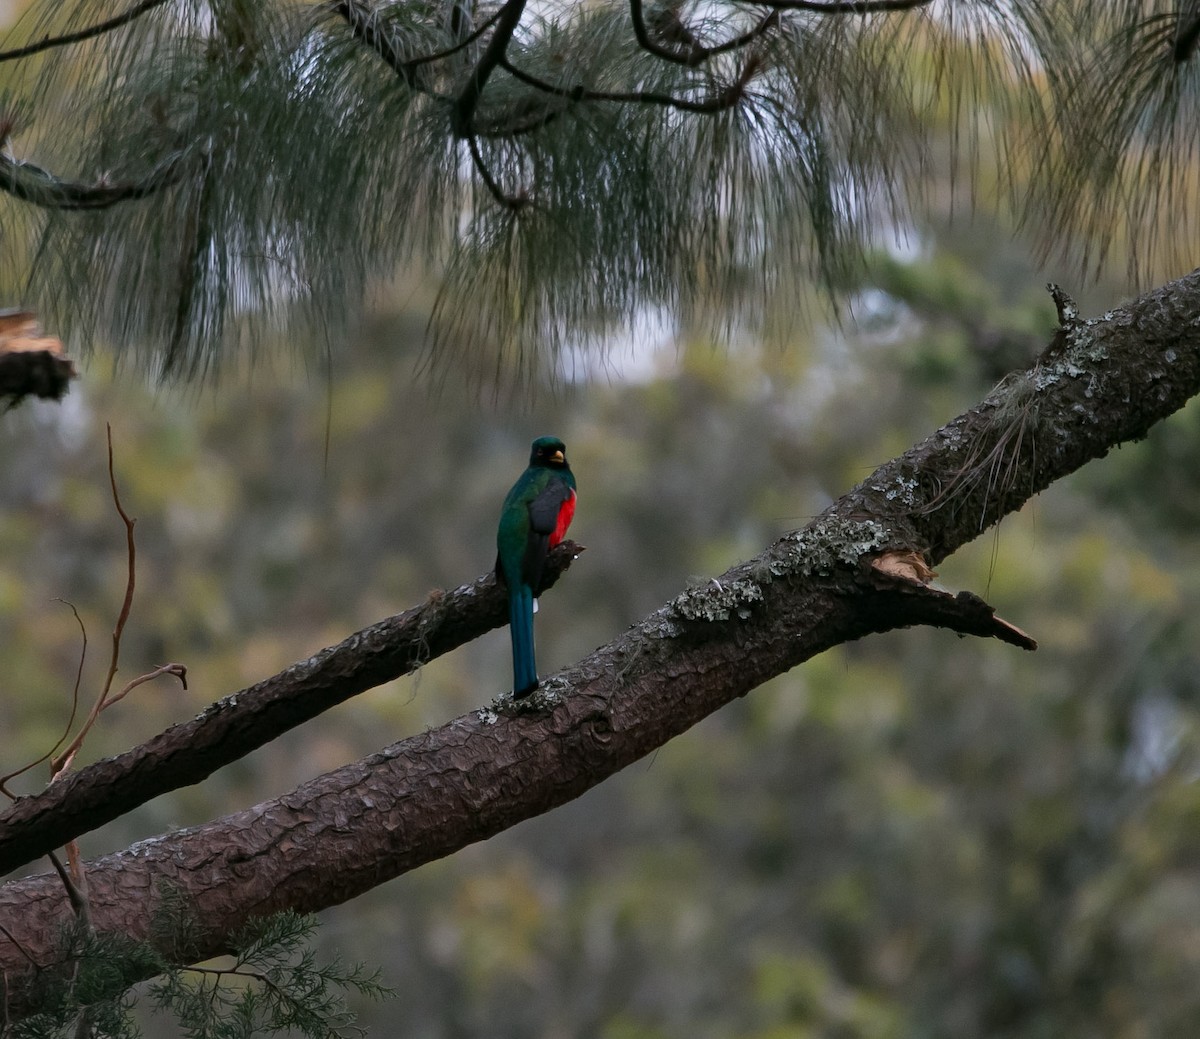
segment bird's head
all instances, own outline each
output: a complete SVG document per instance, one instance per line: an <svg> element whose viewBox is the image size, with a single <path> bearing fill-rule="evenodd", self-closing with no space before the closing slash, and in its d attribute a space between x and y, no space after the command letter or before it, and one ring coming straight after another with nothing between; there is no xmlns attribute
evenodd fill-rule
<svg viewBox="0 0 1200 1039"><path fill-rule="evenodd" d="M542 436L533 441L530 459L530 466L545 467L555 469L563 469L568 468L565 443L560 439L552 436Z"/></svg>

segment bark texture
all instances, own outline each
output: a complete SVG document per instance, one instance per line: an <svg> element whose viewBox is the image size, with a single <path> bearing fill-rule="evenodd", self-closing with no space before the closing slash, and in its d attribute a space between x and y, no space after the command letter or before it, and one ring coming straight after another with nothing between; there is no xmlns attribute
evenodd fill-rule
<svg viewBox="0 0 1200 1039"><path fill-rule="evenodd" d="M491 573L451 591L433 593L425 603L362 630L271 677L221 699L190 721L178 724L132 750L70 773L37 795L18 799L0 818L0 873L12 870L166 792L200 782L221 767L240 758L280 735L355 695L395 679L507 622L506 595ZM551 587L584 548L565 540L548 557L541 590Z"/></svg>
<svg viewBox="0 0 1200 1039"><path fill-rule="evenodd" d="M936 592L888 563L909 558L937 563L1054 481L1126 440L1135 439L1200 391L1200 270L1095 321L1079 322L1060 298L1063 326L1033 367L1011 375L985 400L873 474L806 526L708 583L687 589L620 637L547 681L528 709L484 708L305 784L289 794L208 824L149 840L88 865L94 925L153 941L153 916L165 883L187 896L199 922L195 947L176 953L192 959L224 951L228 931L249 916L290 908L310 911L344 901L388 879L570 800L740 695L830 646L874 632L916 624L932 624L1032 647L1029 637L1001 621L976 595ZM8 974L11 1013L20 1014L32 963L54 963L56 934L71 912L56 876L42 874L0 886L0 969Z"/></svg>

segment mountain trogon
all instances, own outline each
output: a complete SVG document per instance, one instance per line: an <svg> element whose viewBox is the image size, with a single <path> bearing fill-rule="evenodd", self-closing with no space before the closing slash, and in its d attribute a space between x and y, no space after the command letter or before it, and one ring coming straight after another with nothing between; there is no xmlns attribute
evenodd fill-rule
<svg viewBox="0 0 1200 1039"><path fill-rule="evenodd" d="M498 555L496 569L497 577L507 585L514 674L513 693L515 700L526 696L538 686L534 649L533 618L536 597L540 594L543 568L549 550L561 541L574 515L576 500L576 481L567 461L565 444L557 437L543 436L533 441L529 465L510 490L503 503L497 535Z"/></svg>

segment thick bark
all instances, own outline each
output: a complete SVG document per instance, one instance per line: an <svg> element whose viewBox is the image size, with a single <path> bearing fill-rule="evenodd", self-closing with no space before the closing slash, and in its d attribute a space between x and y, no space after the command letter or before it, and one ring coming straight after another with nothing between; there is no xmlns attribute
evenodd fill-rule
<svg viewBox="0 0 1200 1039"><path fill-rule="evenodd" d="M1009 377L987 399L876 472L808 525L709 583L683 592L619 638L551 679L529 712L480 710L310 782L282 797L208 824L152 839L90 864L88 873L94 925L153 941L152 919L165 883L190 900L200 928L189 958L223 952L229 931L247 917L285 909L315 910L350 898L392 877L570 800L726 703L826 648L870 633L915 624L932 624L1027 645L1029 641L969 593L954 597L878 567L919 553L931 563L945 557L1054 481L1126 440L1135 439L1200 391L1200 272L1195 272L1093 322L1068 320L1034 367ZM71 913L58 878L42 874L0 887L0 969L8 974L12 1014L28 1008L23 993L32 962L53 963L57 931Z"/></svg>
<svg viewBox="0 0 1200 1039"><path fill-rule="evenodd" d="M19 867L167 792L196 783L282 734L357 694L413 672L422 665L507 622L505 593L490 573L451 591L432 594L424 604L379 622L273 676L219 700L195 718L173 726L132 750L66 775L39 794L18 799L0 818L0 873ZM543 579L543 591L553 585L583 548L568 540L551 552Z"/></svg>

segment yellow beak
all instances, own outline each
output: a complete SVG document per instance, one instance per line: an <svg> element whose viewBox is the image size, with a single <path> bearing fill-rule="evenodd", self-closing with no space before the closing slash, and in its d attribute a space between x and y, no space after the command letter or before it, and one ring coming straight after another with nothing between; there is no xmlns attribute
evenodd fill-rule
<svg viewBox="0 0 1200 1039"><path fill-rule="evenodd" d="M552 462L561 463L565 462L565 454L560 450L556 450L550 456L549 460Z"/></svg>

